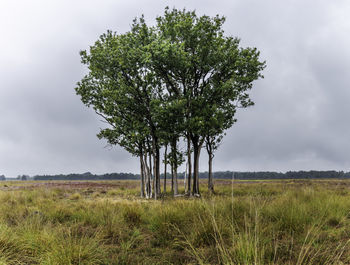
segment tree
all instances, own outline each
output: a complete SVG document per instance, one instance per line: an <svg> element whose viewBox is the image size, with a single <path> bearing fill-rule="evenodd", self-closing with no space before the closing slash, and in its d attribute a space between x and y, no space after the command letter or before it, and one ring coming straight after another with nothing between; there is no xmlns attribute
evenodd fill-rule
<svg viewBox="0 0 350 265"><path fill-rule="evenodd" d="M259 62L259 52L254 48L239 48L239 39L225 36L222 28L224 17L197 16L195 12L166 8L163 16L157 17L157 24L152 27L147 26L143 17L135 19L129 32L118 35L109 31L105 34L87 51L81 51L82 62L88 66L89 72L78 84L76 91L86 105L91 106L110 126L101 130L98 136L106 139L110 145L118 144L135 156L140 157L141 185L141 196L152 197L154 190L154 198L158 197L161 191L160 184L160 148L170 145L170 151L163 160L171 165L173 183L172 190L177 194L177 168L183 161L183 153L178 150L179 139L187 139L188 191L192 190L192 195L199 195L199 160L202 147L206 146L209 156L209 190L212 185L212 160L226 129L230 128L235 121L235 115L237 107L244 108L253 104L248 95L254 80L262 77L261 72L265 66L265 62ZM191 177L192 169L193 160L193 178Z"/></svg>
<svg viewBox="0 0 350 265"><path fill-rule="evenodd" d="M220 109L216 103L217 101L214 96L209 96L208 98L211 102L204 113L208 115L205 119L205 129L206 127L205 136L205 146L207 151L208 157L208 188L209 192L214 193L214 185L212 165L214 157L214 153L219 147L222 141L225 134L225 130L231 127L237 120L234 118L236 110L236 104L229 103L228 106L220 107Z"/></svg>
<svg viewBox="0 0 350 265"><path fill-rule="evenodd" d="M91 46L89 52L81 51L82 62L88 66L89 72L78 84L76 91L86 106L92 106L96 113L101 116L110 126L99 133L99 138L106 138L110 144L119 144L132 154L140 157L141 177L146 177L150 183L152 169L146 158L154 158L154 175L156 179L156 185L160 184L159 180L160 176L159 167L160 159L159 150L160 146L157 127L153 112L156 108L154 102L158 95L159 85L153 73L147 69L147 53L144 48L147 44L152 34L142 18L138 21L135 20L131 31L121 35L117 35L109 31L101 36L94 46ZM157 185L155 194L156 198L160 189ZM151 192L148 182L148 197ZM145 188L141 186L141 191Z"/></svg>
<svg viewBox="0 0 350 265"><path fill-rule="evenodd" d="M178 149L178 143L183 133L184 129L184 108L185 110L184 102L174 97L170 94L163 94L162 101L158 103L159 108L156 112L158 116L156 118L159 123L159 135L163 142L165 146L170 145L170 151L165 160L165 162L169 162L171 167L171 171L172 181L171 190L174 195L178 195L178 183L177 170L179 166L183 163L183 154Z"/></svg>
<svg viewBox="0 0 350 265"><path fill-rule="evenodd" d="M25 181L30 179L30 176L26 175L18 175L17 178L19 180Z"/></svg>
<svg viewBox="0 0 350 265"><path fill-rule="evenodd" d="M186 106L185 121L186 133L191 141L193 151L194 173L193 177L192 194L199 194L199 156L208 130L206 121L212 105L215 104L216 109L224 112L234 114L237 101L243 108L252 104L248 92L252 87L252 82L262 76L261 72L265 66L265 62L259 62L259 53L256 48L239 48L239 39L225 36L222 28L225 18L217 16L212 18L207 16L197 16L195 12L188 12L184 10L171 9L166 8L164 16L157 17L156 31L158 38L152 42L151 54L152 58L152 68L163 81L168 92L180 100L184 100ZM232 115L228 124L232 124L234 119ZM220 128L221 132L227 128Z"/></svg>

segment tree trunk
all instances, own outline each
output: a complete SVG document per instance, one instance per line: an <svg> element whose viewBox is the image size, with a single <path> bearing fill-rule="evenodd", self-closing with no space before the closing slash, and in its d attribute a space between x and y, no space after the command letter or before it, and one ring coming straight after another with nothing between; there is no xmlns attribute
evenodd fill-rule
<svg viewBox="0 0 350 265"><path fill-rule="evenodd" d="M192 195L196 195L194 194L198 193L196 182L197 182L199 167L198 163L199 161L198 156L198 152L199 148L198 145L198 141L196 140L192 140L193 144L193 148L194 164L194 171L193 180L192 191Z"/></svg>
<svg viewBox="0 0 350 265"><path fill-rule="evenodd" d="M156 168L155 166L156 172L156 182L157 190L158 198L161 193L161 189L160 174L160 151L157 143L156 148Z"/></svg>
<svg viewBox="0 0 350 265"><path fill-rule="evenodd" d="M157 199L161 191L160 188L160 153L158 143L158 139L157 137L153 137L152 140L152 145L153 165L153 188L155 199Z"/></svg>
<svg viewBox="0 0 350 265"><path fill-rule="evenodd" d="M153 187L154 183L153 181L152 166L152 155L150 150L149 155L149 165L150 181L149 185L150 187L150 198L154 197L153 196Z"/></svg>
<svg viewBox="0 0 350 265"><path fill-rule="evenodd" d="M157 199L158 195L157 179L156 174L156 168L157 160L155 155L155 151L153 149L153 182L152 182L154 194L154 198Z"/></svg>
<svg viewBox="0 0 350 265"><path fill-rule="evenodd" d="M144 198L145 196L145 180L144 182L145 178L144 169L143 160L142 156L143 156L141 152L140 154L140 171L141 185L140 189L141 187L141 198Z"/></svg>
<svg viewBox="0 0 350 265"><path fill-rule="evenodd" d="M174 168L173 162L171 162L171 192L173 195L174 191L174 172L173 168Z"/></svg>
<svg viewBox="0 0 350 265"><path fill-rule="evenodd" d="M174 185L175 183L174 190L174 195L177 195L178 193L178 186L177 171L177 166L175 166L174 169Z"/></svg>
<svg viewBox="0 0 350 265"><path fill-rule="evenodd" d="M198 136L196 136L192 138L193 147L194 155L194 169L193 182L192 195L200 195L199 186L199 160L201 149L203 142L201 139L200 141Z"/></svg>
<svg viewBox="0 0 350 265"><path fill-rule="evenodd" d="M209 169L208 176L208 189L209 193L214 193L213 172L212 174L212 162L214 157L213 152L213 142L209 136L207 137L206 138L206 147L208 155L208 165Z"/></svg>
<svg viewBox="0 0 350 265"><path fill-rule="evenodd" d="M144 171L146 179L146 183L145 187L146 191L146 198L148 199L150 198L151 190L150 172L150 170L147 164L147 153L145 153L144 156L143 163L144 167Z"/></svg>
<svg viewBox="0 0 350 265"><path fill-rule="evenodd" d="M184 175L184 189L185 195L187 193L187 189L186 191L187 187L187 174L188 162L186 162L186 165Z"/></svg>
<svg viewBox="0 0 350 265"><path fill-rule="evenodd" d="M213 157L212 153L208 153L209 157L208 163L209 165L208 182L208 190L210 193L214 193L214 185L213 181L212 164Z"/></svg>
<svg viewBox="0 0 350 265"><path fill-rule="evenodd" d="M191 153L191 142L189 134L188 133L187 140L187 152L188 168L188 173L187 186L187 192L190 196L191 192L191 182L192 170Z"/></svg>
<svg viewBox="0 0 350 265"><path fill-rule="evenodd" d="M173 194L176 195L178 194L178 187L177 170L177 140L178 139L174 138L171 143L172 161L173 159L172 164L173 168L172 169L172 179L174 184Z"/></svg>
<svg viewBox="0 0 350 265"><path fill-rule="evenodd" d="M153 174L152 185L154 193L154 198L157 199L158 190L157 183L156 164L157 164L156 147L156 141L154 137L152 139L152 147L153 165Z"/></svg>
<svg viewBox="0 0 350 265"><path fill-rule="evenodd" d="M166 186L167 170L167 146L168 146L166 143L165 147L164 162L164 185L163 192L166 193Z"/></svg>

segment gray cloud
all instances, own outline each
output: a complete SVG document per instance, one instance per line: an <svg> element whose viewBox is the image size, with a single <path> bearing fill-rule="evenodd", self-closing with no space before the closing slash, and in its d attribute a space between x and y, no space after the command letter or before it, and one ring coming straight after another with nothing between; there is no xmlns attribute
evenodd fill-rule
<svg viewBox="0 0 350 265"><path fill-rule="evenodd" d="M58 1L54 0L12 1L6 0L1 2L0 17L1 33L0 52L0 173L12 176L19 174L47 174L90 171L98 173L107 172L138 172L137 160L118 147L105 148L105 142L98 140L95 136L100 127L105 126L93 112L84 106L74 92L75 83L80 80L86 71L80 61L78 52L93 44L100 34L110 29L120 32L128 30L133 18L144 13L149 23L154 23L155 16L162 14L165 5L179 8L196 9L198 13L211 15L220 14L226 16L225 30L227 34L240 37L242 46L256 46L261 52L261 57L268 62L264 73L265 79L257 81L251 93L257 106L238 112L238 122L228 132L223 144L216 155L214 165L216 170L271 170L334 169L349 170L350 142L348 138L350 130L349 114L350 83L348 71L350 67L349 37L350 21L347 15L350 10L350 4L346 1L279 1L275 0L201 1L147 1ZM206 170L206 157L204 149L200 169Z"/></svg>

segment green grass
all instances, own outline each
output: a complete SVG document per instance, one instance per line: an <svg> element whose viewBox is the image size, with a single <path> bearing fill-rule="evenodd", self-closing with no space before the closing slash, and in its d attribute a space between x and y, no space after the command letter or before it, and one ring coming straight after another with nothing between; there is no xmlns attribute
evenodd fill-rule
<svg viewBox="0 0 350 265"><path fill-rule="evenodd" d="M202 183L202 198L171 198L169 194L160 200L140 200L138 191L139 183L135 181L92 182L93 186L75 185L36 185L37 182L18 182L4 183L0 193L0 264L350 264L350 181L316 181L300 180L298 181L255 181L248 182L236 181L232 187L230 181L216 181L216 195L211 195L205 192L205 182ZM105 184L99 187L99 183Z"/></svg>

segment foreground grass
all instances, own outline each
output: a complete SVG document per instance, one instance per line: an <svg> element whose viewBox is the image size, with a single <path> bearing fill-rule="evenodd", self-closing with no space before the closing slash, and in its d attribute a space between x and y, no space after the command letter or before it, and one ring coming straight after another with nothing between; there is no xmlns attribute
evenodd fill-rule
<svg viewBox="0 0 350 265"><path fill-rule="evenodd" d="M29 183L15 182L0 189L0 264L343 264L350 264L350 181L294 181L234 183L233 187L226 181L217 181L217 194L212 196L204 193L201 199L172 198L166 197L159 201L139 200L138 182L105 182L109 185L93 187L81 185L74 186L38 185L34 186Z"/></svg>

